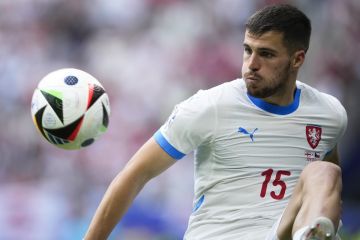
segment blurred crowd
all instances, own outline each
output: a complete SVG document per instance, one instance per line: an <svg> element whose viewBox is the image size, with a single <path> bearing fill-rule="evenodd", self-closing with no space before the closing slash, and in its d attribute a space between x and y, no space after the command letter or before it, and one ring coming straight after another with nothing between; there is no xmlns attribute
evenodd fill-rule
<svg viewBox="0 0 360 240"><path fill-rule="evenodd" d="M349 119L348 130L340 145L344 184L344 196L343 227L344 239L360 239L360 158L357 154L358 140L360 136L360 109L357 105L360 80L360 64L357 58L360 54L360 2L356 0L296 0L290 1L268 0L245 1L241 0L88 0L81 1L60 0L0 0L0 236L0 240L68 240L81 239L104 192L110 182L134 153L164 122L176 103L192 95L200 88L205 89L241 76L243 34L245 21L255 10L267 4L283 2L294 4L304 11L312 20L313 34L305 65L299 76L300 80L338 97L347 110ZM73 67L87 71L101 82L109 94L111 107L109 130L94 145L79 151L65 151L52 146L43 139L33 126L30 111L32 93L40 79L51 71L67 67ZM170 169L149 183L138 197L126 216L115 229L111 239L141 240L156 239L180 239L186 228L188 216L192 208L193 180L193 167L192 156L187 156Z"/></svg>

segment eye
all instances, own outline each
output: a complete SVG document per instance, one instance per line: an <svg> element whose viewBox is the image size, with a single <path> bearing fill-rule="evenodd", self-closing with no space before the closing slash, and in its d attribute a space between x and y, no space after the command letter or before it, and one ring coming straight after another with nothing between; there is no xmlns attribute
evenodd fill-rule
<svg viewBox="0 0 360 240"><path fill-rule="evenodd" d="M252 51L250 47L246 47L245 45L244 49L244 53L248 54L246 55L251 55Z"/></svg>
<svg viewBox="0 0 360 240"><path fill-rule="evenodd" d="M265 58L273 58L275 55L273 53L266 51L262 51L264 52L260 52L260 56L261 56Z"/></svg>

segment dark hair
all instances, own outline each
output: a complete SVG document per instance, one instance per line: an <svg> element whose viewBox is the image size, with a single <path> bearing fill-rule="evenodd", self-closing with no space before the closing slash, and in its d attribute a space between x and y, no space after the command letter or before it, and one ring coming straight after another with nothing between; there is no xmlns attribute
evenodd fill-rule
<svg viewBox="0 0 360 240"><path fill-rule="evenodd" d="M251 16L245 26L249 33L260 36L265 33L269 31L275 31L283 33L283 37L284 43L290 53L297 50L305 50L306 53L307 49L308 51L311 32L311 23L308 17L301 11L295 7L290 5L284 4L280 4L278 5L271 5L264 8L258 11Z"/></svg>

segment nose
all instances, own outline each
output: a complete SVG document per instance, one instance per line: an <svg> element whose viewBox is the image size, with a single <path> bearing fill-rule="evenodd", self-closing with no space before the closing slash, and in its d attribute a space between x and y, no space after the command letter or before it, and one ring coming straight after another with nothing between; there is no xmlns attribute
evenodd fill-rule
<svg viewBox="0 0 360 240"><path fill-rule="evenodd" d="M248 59L248 66L249 70L254 71L258 71L260 68L260 64L259 60L260 61L258 57L255 53L252 53L250 57Z"/></svg>

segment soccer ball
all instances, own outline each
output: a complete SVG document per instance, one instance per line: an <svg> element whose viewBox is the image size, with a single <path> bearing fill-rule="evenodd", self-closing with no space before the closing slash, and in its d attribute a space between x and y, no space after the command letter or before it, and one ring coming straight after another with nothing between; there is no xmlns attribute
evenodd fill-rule
<svg viewBox="0 0 360 240"><path fill-rule="evenodd" d="M31 108L31 112L34 124L45 139L52 144L63 149L79 149L90 145L101 135L107 130L109 122L110 107L108 95L99 81L89 74L83 71L72 68L66 68L51 72L42 79L39 83L33 94Z"/></svg>

